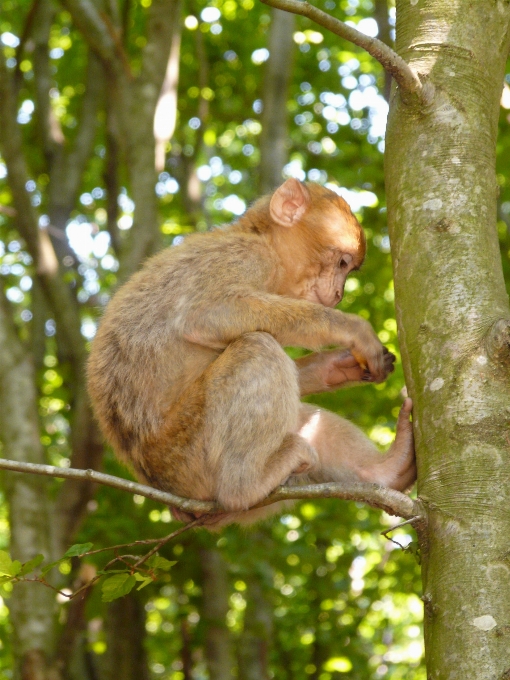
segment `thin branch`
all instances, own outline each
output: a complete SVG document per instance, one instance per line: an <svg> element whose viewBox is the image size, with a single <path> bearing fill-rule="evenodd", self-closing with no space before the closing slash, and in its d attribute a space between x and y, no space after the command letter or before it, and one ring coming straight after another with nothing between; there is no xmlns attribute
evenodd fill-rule
<svg viewBox="0 0 510 680"><path fill-rule="evenodd" d="M376 38L370 37L303 0L260 0L263 4L306 17L335 34L364 49L380 63L387 72L391 74L404 92L420 96L425 99L429 96L416 73L411 68L397 53L384 43Z"/></svg>
<svg viewBox="0 0 510 680"><path fill-rule="evenodd" d="M331 483L294 487L281 486L255 507L263 507L283 500L302 499L335 498L358 501L383 510L390 514L408 519L421 517L424 513L420 501L414 500L402 493L379 485L359 482L346 484L340 483ZM225 512L217 503L184 498L134 482L92 470L82 470L27 463L4 459L0 459L0 469L71 479L91 481L149 498L193 514L217 514Z"/></svg>
<svg viewBox="0 0 510 680"><path fill-rule="evenodd" d="M393 41L391 35L391 28L389 20L388 0L375 0L374 7L374 17L378 26L378 35L380 40L385 44L393 48ZM383 93L386 101L390 102L391 84L392 77L389 72L385 70L385 77Z"/></svg>
<svg viewBox="0 0 510 680"><path fill-rule="evenodd" d="M216 503L186 499L174 495L168 492L161 491L135 482L89 469L83 470L72 468L61 468L53 466L24 463L12 460L0 459L0 468L14 471L82 481L87 480L116 488L176 507L191 513L217 513L220 509Z"/></svg>
<svg viewBox="0 0 510 680"><path fill-rule="evenodd" d="M137 557L137 561L131 566L135 569L140 568L148 559L159 551L164 545L177 536L194 527L199 527L204 524L204 517L199 517L194 520L186 524L185 526L178 529L160 540L155 547L146 554L139 558Z"/></svg>
<svg viewBox="0 0 510 680"><path fill-rule="evenodd" d="M145 545L152 545L157 544L156 551L163 545L174 538L188 530L202 525L204 521L204 515L190 522L162 538L144 539L136 540L128 543L115 545L93 550L91 550L81 554L80 557L89 556L113 550L119 550L123 548L134 547ZM135 556L135 559L139 559L140 556Z"/></svg>
<svg viewBox="0 0 510 680"><path fill-rule="evenodd" d="M422 516L415 516L404 521L390 527L379 533L389 540L393 540L387 535L398 529L407 525L413 525L413 523L422 519Z"/></svg>
<svg viewBox="0 0 510 680"><path fill-rule="evenodd" d="M15 53L16 65L14 71L14 80L16 84L20 83L22 76L20 65L22 60L22 56L29 38L31 34L39 8L41 0L34 0L27 14L22 33Z"/></svg>

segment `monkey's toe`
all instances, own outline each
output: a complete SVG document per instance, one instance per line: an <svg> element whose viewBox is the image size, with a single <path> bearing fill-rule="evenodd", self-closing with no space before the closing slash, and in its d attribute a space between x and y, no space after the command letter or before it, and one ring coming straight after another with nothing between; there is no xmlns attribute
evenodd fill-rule
<svg viewBox="0 0 510 680"><path fill-rule="evenodd" d="M401 408L400 413L400 414L405 415L409 415L412 413L413 403L411 398L407 397L404 401Z"/></svg>

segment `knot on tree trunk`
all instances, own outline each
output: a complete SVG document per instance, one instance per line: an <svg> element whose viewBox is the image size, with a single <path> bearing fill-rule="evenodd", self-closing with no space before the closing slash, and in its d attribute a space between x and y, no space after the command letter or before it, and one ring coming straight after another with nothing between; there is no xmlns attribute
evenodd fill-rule
<svg viewBox="0 0 510 680"><path fill-rule="evenodd" d="M510 364L510 319L498 319L491 327L486 337L486 347L488 358L493 362L500 365L502 369L508 371Z"/></svg>

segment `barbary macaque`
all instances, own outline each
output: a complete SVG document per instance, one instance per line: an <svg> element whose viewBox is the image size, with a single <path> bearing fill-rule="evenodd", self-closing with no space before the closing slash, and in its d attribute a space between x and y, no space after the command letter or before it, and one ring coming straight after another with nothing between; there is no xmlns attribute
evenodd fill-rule
<svg viewBox="0 0 510 680"><path fill-rule="evenodd" d="M216 501L237 521L236 514L258 503L280 484L335 481L369 481L404 491L414 482L416 474L410 414L413 402L406 398L399 416L395 440L386 454L381 454L366 436L351 423L326 410L299 401L302 395L336 389L348 382L382 382L393 369L394 356L383 347L370 324L363 318L334 309L342 297L347 274L361 267L367 244L361 227L344 200L324 186L289 179L270 196L262 197L233 224L210 232L187 237L181 245L164 250L150 259L111 299L93 344L88 368L90 393L100 425L119 456L131 465L142 482L187 498ZM342 348L308 355L293 362L284 351L286 345L316 350L327 345Z"/></svg>

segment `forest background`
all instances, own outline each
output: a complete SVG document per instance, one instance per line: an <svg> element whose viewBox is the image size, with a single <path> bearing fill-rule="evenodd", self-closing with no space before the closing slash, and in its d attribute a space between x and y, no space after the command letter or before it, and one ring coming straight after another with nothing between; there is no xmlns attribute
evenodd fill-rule
<svg viewBox="0 0 510 680"><path fill-rule="evenodd" d="M363 270L349 279L341 308L370 319L383 343L398 355L389 239L385 216L383 157L389 81L379 64L366 53L304 19L278 13L252 0L203 3L148 0L98 4L68 0L61 6L46 0L3 0L0 12L0 144L0 267L4 295L1 306L3 360L21 371L2 374L2 457L63 466L90 467L125 475L99 436L86 401L83 366L100 314L118 283L159 247L178 244L186 234L234 220L254 198L289 176L321 182L340 191L364 225L369 247ZM99 586L70 602L39 584L3 584L0 614L0 678L35 677L30 666L49 665L59 678L158 678L175 680L228 678L233 667L239 678L328 679L337 677L425 679L422 657L419 567L408 526L391 534L407 551L379 534L396 520L364 506L332 499L302 502L288 513L249 532L232 527L212 536L200 530L183 534L160 553L177 564L157 582L112 603L103 603ZM72 543L93 543L96 548L168 534L177 525L162 505L108 488L4 473L0 526L0 546L25 561L40 552L57 560ZM313 399L359 424L382 448L391 441L404 383L401 365L384 385L355 388ZM326 0L320 7L391 44L395 10L384 2ZM510 89L504 85L498 146L498 229L507 281L509 270L510 183L508 165ZM74 556L54 568L53 586L75 589L107 561L102 553L82 563ZM13 415L12 403L24 404L25 410ZM32 650L44 650L43 661Z"/></svg>

